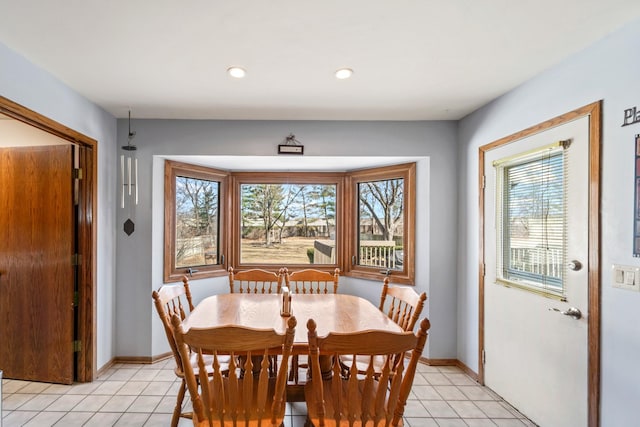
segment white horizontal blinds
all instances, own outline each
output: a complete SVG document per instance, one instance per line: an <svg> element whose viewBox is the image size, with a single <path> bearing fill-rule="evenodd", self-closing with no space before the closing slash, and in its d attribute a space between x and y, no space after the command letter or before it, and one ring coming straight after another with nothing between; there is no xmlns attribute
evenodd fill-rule
<svg viewBox="0 0 640 427"><path fill-rule="evenodd" d="M498 233L498 281L504 284L520 286L539 292L564 297L564 285L566 241L566 159L567 151L562 143L556 143L538 150L496 162L498 207L497 229Z"/></svg>

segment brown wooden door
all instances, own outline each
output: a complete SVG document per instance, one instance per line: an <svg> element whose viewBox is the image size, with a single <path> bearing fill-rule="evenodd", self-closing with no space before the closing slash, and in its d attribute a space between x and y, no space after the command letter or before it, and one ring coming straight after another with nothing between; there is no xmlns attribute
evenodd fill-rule
<svg viewBox="0 0 640 427"><path fill-rule="evenodd" d="M72 145L0 148L0 367L4 372L4 377L19 379L70 384L74 378L73 340L74 336L74 268L72 258L75 251L75 231L73 210Z"/></svg>

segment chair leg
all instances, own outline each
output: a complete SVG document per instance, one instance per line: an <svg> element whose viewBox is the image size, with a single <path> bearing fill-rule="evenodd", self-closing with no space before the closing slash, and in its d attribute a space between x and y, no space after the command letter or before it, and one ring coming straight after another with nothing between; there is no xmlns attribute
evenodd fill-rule
<svg viewBox="0 0 640 427"><path fill-rule="evenodd" d="M176 406L175 406L171 422L171 427L177 427L179 422L179 418L181 417L183 400L186 392L186 383L184 378L182 378L181 385L177 397Z"/></svg>
<svg viewBox="0 0 640 427"><path fill-rule="evenodd" d="M298 361L298 356L294 354L291 358L291 366L289 374L289 381L293 381L296 384L298 384L298 368L299 370Z"/></svg>

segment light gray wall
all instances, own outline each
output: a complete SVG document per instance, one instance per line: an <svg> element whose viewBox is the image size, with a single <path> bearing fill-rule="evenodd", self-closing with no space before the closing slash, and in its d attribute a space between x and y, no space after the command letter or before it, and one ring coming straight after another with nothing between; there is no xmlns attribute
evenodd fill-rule
<svg viewBox="0 0 640 427"><path fill-rule="evenodd" d="M457 172L455 166L456 148L456 124L452 122L395 122L235 121L137 120L132 121L140 173L140 202L135 212L136 232L130 236L123 234L121 225L126 218L118 212L118 239L117 299L118 315L116 355L125 356L143 356L158 355L168 351L164 334L150 303L150 293L162 285L163 227L163 156L187 155L234 156L265 156L264 161L275 154L277 146L291 132L305 144L305 156L408 156L418 158L418 196L416 288L427 292L434 304L428 305L426 312L434 325L427 354L433 358L453 358L456 353L456 293L455 288L456 202ZM377 304L380 293L380 283L342 277L340 291L364 296ZM197 300L207 294L228 291L228 280L223 277L215 279L192 280L192 287ZM126 120L119 120L119 145L125 145L128 127Z"/></svg>
<svg viewBox="0 0 640 427"><path fill-rule="evenodd" d="M115 173L116 119L74 91L47 72L34 65L0 42L0 95L39 113L98 141L98 192L97 196L98 210L95 216L98 232L96 285L97 317L96 322L97 369L109 362L114 355L114 346L115 290L114 286L115 272Z"/></svg>
<svg viewBox="0 0 640 427"><path fill-rule="evenodd" d="M602 427L636 425L638 421L638 393L640 381L640 333L640 293L612 288L610 267L613 263L640 266L640 261L632 256L634 181L634 135L640 133L640 125L622 127L624 109L640 105L640 21L637 21L468 116L459 123L459 176L458 311L458 358L473 369L478 369L478 286L477 282L478 250L478 147L594 101L603 100L603 120L601 237L602 335Z"/></svg>

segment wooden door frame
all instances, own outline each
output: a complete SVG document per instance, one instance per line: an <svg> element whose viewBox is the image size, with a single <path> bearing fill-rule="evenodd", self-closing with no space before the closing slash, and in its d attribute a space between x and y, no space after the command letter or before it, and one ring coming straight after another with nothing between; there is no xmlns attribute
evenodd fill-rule
<svg viewBox="0 0 640 427"><path fill-rule="evenodd" d="M601 321L600 304L601 285L600 280L600 206L601 192L600 188L601 172L600 158L601 154L601 120L602 101L597 101L521 131L479 147L479 272L478 276L479 288L479 335L478 358L478 381L484 385L484 364L482 363L484 350L484 278L485 270L484 231L485 227L484 208L485 199L484 195L485 157L486 152L512 142L589 115L589 147L588 220L588 325L587 337L588 365L588 395L588 427L595 427L599 426L600 408L600 325Z"/></svg>
<svg viewBox="0 0 640 427"><path fill-rule="evenodd" d="M81 382L90 382L94 380L96 363L95 340L96 333L95 310L95 273L97 269L97 223L96 219L97 207L97 141L73 130L38 113L20 105L0 95L0 112L19 121L89 149L84 161L83 183L80 187L81 199L89 202L82 204L78 227L78 244L82 251L78 275L78 322L76 334L81 343L76 362L75 380Z"/></svg>

